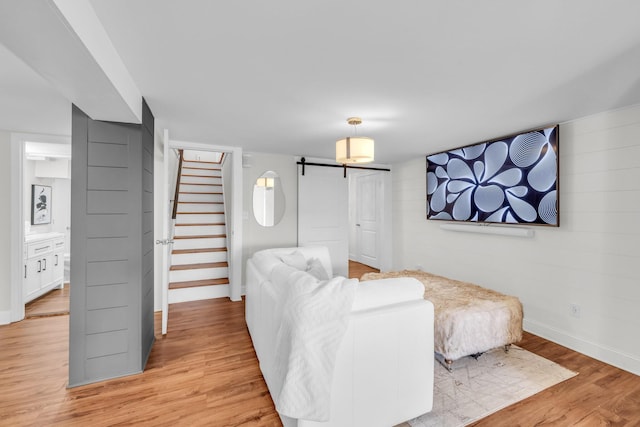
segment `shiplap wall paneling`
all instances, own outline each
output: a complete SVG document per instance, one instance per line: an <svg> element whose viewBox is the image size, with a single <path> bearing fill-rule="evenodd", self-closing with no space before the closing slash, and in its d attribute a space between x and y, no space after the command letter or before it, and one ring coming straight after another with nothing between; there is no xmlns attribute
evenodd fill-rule
<svg viewBox="0 0 640 427"><path fill-rule="evenodd" d="M144 367L153 342L153 162L147 159L153 158L153 118L148 111L147 119L151 124L136 125L96 121L92 120L74 106L72 117L72 207L71 282L73 286L70 315L69 387L141 372Z"/></svg>
<svg viewBox="0 0 640 427"><path fill-rule="evenodd" d="M426 221L425 158L420 158L394 166L394 269L421 267L431 272L474 283L519 297L524 304L525 328L529 331L591 356L638 374L640 370L640 340L632 339L640 328L640 316L637 308L640 304L640 244L640 129L640 105L570 121L560 125L560 227L535 227L535 237L527 239L513 237L450 232L439 228L439 221ZM570 308L573 303L581 308L578 316L572 315Z"/></svg>

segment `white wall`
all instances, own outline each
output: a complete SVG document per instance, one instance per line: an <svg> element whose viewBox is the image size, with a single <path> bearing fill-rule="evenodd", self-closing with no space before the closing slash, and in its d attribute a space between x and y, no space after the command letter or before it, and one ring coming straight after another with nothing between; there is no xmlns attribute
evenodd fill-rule
<svg viewBox="0 0 640 427"><path fill-rule="evenodd" d="M293 156L256 153L246 153L250 159L251 167L243 167L243 271L247 260L257 251L268 248L279 247L297 246L297 171L296 158ZM276 172L280 177L286 203L284 215L281 221L273 227L263 227L258 224L253 215L253 204L252 199L253 187L258 177L268 170Z"/></svg>
<svg viewBox="0 0 640 427"><path fill-rule="evenodd" d="M9 155L11 143L11 133L0 130L0 146L5 147L4 155L0 156L0 199L5 202L0 204L0 234L3 236L0 240L0 324L10 323L11 297L11 272L10 268L11 262L11 229L12 225L11 220L11 187L12 183L11 174L11 156Z"/></svg>
<svg viewBox="0 0 640 427"><path fill-rule="evenodd" d="M562 124L560 128L560 228L534 227L534 239L462 233L440 230L437 221L426 221L426 202L425 157L394 166L394 269L422 267L427 271L479 284L520 298L524 306L526 330L640 375L640 309L640 188L640 105L616 111L607 112ZM573 303L581 306L580 318L570 316L569 305ZM475 141L460 141L462 145Z"/></svg>

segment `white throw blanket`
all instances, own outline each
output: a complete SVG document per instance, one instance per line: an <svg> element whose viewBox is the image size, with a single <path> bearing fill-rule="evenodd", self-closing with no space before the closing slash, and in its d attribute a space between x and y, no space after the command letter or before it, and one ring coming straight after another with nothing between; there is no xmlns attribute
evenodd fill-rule
<svg viewBox="0 0 640 427"><path fill-rule="evenodd" d="M276 266L272 274L288 277L280 289L282 305L279 307L282 318L277 337L275 360L275 403L277 411L283 415L294 418L316 421L327 421L330 417L330 396L333 373L337 351L347 328L349 316L355 295L357 280L338 277L324 281L319 281L312 276L300 271L294 271L286 265Z"/></svg>

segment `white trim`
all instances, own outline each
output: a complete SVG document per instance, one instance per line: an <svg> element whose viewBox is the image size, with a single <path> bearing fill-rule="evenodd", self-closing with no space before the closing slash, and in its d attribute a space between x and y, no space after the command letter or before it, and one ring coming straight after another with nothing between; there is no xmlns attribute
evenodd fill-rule
<svg viewBox="0 0 640 427"><path fill-rule="evenodd" d="M23 171L24 143L25 139L19 134L11 134L11 146L10 150L11 162L11 246L10 272L11 282L11 301L10 322L16 322L22 320L25 315L24 304L22 296L23 281L22 268L24 261L24 227L22 211L23 201Z"/></svg>
<svg viewBox="0 0 640 427"><path fill-rule="evenodd" d="M169 140L170 148L190 150L203 151L213 151L229 153L234 153L239 150L240 153L242 153L242 148L230 146L214 145L206 143L193 142L177 140ZM242 154L239 155L242 157Z"/></svg>
<svg viewBox="0 0 640 427"><path fill-rule="evenodd" d="M240 301L242 293L242 275L243 253L243 220L242 216L243 208L243 179L242 156L242 149L240 148L233 151L231 156L232 164L232 192L231 202L232 206L231 213L232 224L231 237L231 258L234 262L229 270L229 279L230 283L229 296L232 301Z"/></svg>
<svg viewBox="0 0 640 427"><path fill-rule="evenodd" d="M170 239L170 235L169 219L171 216L169 212L170 203L169 202L170 197L169 192L169 169L168 165L169 149L169 134L168 129L164 129L163 134L163 171L162 212L162 239L166 241ZM169 255L170 249L170 245L162 245L162 270L161 279L162 305L161 310L162 314L161 321L161 331L162 335L167 335L168 319L168 315L169 295L168 288L170 260Z"/></svg>
<svg viewBox="0 0 640 427"><path fill-rule="evenodd" d="M0 311L0 325L5 325L11 323L11 312L10 310L8 311Z"/></svg>
<svg viewBox="0 0 640 427"><path fill-rule="evenodd" d="M381 198L381 202L383 207L382 212L382 224L380 230L381 233L380 240L380 271L391 271L393 268L393 245L390 243L393 242L393 223L392 219L393 203L393 189L392 172L381 172L383 181Z"/></svg>
<svg viewBox="0 0 640 427"><path fill-rule="evenodd" d="M558 329L532 320L524 319L523 324L525 330L536 335L564 346L611 365L630 372L636 375L640 375L640 360L632 355L621 352L618 350L577 337Z"/></svg>
<svg viewBox="0 0 640 427"><path fill-rule="evenodd" d="M232 194L231 197L231 229L227 239L231 249L228 254L230 263L229 274L229 289L228 296L233 301L240 301L242 293L242 275L243 253L242 230L243 223L242 218L243 203L242 196L242 148L238 147L215 145L204 143L193 142L174 140L169 140L169 148L205 151L214 151L223 152L231 155Z"/></svg>

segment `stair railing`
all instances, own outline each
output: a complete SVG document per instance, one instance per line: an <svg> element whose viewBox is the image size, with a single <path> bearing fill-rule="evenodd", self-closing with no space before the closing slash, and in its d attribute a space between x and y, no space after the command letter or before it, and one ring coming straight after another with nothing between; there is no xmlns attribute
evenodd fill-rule
<svg viewBox="0 0 640 427"><path fill-rule="evenodd" d="M179 150L179 163L175 189L173 209L172 212L172 219L174 220L176 219L179 199L179 193L181 174L183 163L184 157L182 148Z"/></svg>

